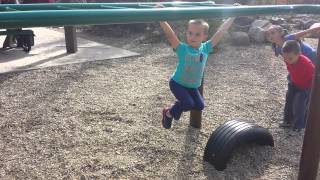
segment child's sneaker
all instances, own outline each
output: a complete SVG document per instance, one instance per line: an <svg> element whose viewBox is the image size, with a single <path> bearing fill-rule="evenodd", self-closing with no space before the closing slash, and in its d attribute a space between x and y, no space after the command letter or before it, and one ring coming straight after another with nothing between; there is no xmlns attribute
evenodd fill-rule
<svg viewBox="0 0 320 180"><path fill-rule="evenodd" d="M172 119L174 118L169 118L166 114L169 109L164 108L162 112L162 117L163 115L162 120L162 126L167 129L170 129L172 124Z"/></svg>
<svg viewBox="0 0 320 180"><path fill-rule="evenodd" d="M291 127L291 124L287 122L283 122L279 124L279 127L283 128L287 128Z"/></svg>

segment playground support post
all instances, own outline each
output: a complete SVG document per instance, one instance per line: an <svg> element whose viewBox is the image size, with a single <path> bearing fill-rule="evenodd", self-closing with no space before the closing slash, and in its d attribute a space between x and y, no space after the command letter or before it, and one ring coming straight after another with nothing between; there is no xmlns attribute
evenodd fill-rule
<svg viewBox="0 0 320 180"><path fill-rule="evenodd" d="M73 53L77 52L77 44L76 27L74 26L66 26L64 27L65 35L65 40L67 53Z"/></svg>
<svg viewBox="0 0 320 180"><path fill-rule="evenodd" d="M319 111L320 103L320 38L319 36L317 54L318 58L317 60L316 69L313 86L310 99L309 108L307 119L307 125L305 133L300 164L298 180L316 180L318 172L320 156L320 143L319 139L320 135L320 109Z"/></svg>
<svg viewBox="0 0 320 180"><path fill-rule="evenodd" d="M197 110L191 110L190 115L190 126L191 126L195 128L201 128L202 112L203 111ZM204 76L202 79L201 86L199 88L200 93L203 98L203 90Z"/></svg>

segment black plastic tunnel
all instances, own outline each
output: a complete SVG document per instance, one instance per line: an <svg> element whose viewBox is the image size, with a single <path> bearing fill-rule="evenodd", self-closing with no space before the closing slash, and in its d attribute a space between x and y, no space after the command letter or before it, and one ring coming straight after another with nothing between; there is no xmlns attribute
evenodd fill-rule
<svg viewBox="0 0 320 180"><path fill-rule="evenodd" d="M238 147L243 144L249 144L254 143L260 145L265 145L274 146L274 141L272 136L268 130L264 128L254 124L249 123L236 120L232 120L227 122L219 127L213 132L208 141L205 149L204 156L204 160L208 162L214 166L217 170L221 171L225 169L227 164L231 157L234 150Z"/></svg>

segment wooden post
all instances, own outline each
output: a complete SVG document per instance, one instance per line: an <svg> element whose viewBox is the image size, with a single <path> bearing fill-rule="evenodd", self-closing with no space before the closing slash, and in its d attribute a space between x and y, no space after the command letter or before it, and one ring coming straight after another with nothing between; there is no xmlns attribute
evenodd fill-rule
<svg viewBox="0 0 320 180"><path fill-rule="evenodd" d="M320 38L319 36L317 54L318 56L313 86L311 94L307 121L307 125L305 133L300 164L299 175L298 180L316 180L318 171L320 156L320 111L319 106L320 108Z"/></svg>
<svg viewBox="0 0 320 180"><path fill-rule="evenodd" d="M65 37L66 47L67 53L73 53L77 52L78 48L77 50L77 43L76 28L73 26L65 26L64 29L65 33Z"/></svg>
<svg viewBox="0 0 320 180"><path fill-rule="evenodd" d="M190 125L195 128L201 128L202 112L203 111L195 110L191 110L190 115ZM200 93L202 96L203 98L203 92L204 76L202 79L201 86L199 88Z"/></svg>

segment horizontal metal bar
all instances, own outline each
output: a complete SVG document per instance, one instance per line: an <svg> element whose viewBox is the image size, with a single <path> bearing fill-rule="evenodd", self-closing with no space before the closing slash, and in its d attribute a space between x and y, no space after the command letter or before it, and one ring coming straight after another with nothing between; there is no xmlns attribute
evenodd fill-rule
<svg viewBox="0 0 320 180"><path fill-rule="evenodd" d="M0 7L0 12L3 11L18 11L18 10L10 7L4 6L6 7Z"/></svg>
<svg viewBox="0 0 320 180"><path fill-rule="evenodd" d="M143 5L146 7L154 7L159 3L151 2L145 2L143 3L51 3L31 4L0 4L0 8L2 6L6 6L14 8L21 10L51 10L58 9L57 6L71 7L72 8L79 9L83 9L84 7L90 9L100 9L102 5L109 6L125 7L132 8L137 8L142 7L139 5ZM162 2L161 4L165 6L182 5L194 5L192 6L206 5L210 4L211 5L215 3L210 1L206 1L204 2Z"/></svg>
<svg viewBox="0 0 320 180"><path fill-rule="evenodd" d="M55 6L59 9L64 10L74 10L74 8L67 7L63 6Z"/></svg>
<svg viewBox="0 0 320 180"><path fill-rule="evenodd" d="M126 9L127 7L111 6L103 5L101 5L101 8L116 9Z"/></svg>
<svg viewBox="0 0 320 180"><path fill-rule="evenodd" d="M29 11L7 12L0 12L0 28L34 27L54 26L77 25L90 25L126 23L136 23L151 22L165 20L181 20L197 18L209 18L243 16L278 14L298 13L303 14L320 14L320 5L284 5L280 6L261 6L213 7L182 8L169 7L167 8L129 9L94 9L89 11L87 10L57 10Z"/></svg>
<svg viewBox="0 0 320 180"><path fill-rule="evenodd" d="M155 6L159 3L154 3L146 2L144 3L52 3L30 4L0 4L0 8L2 6L10 7L11 8L15 8L22 11L39 10L60 10L62 6L68 8L66 7L73 9L101 9L114 7L114 9L125 7L128 8L155 8ZM167 7L182 6L188 7L188 6L192 7L193 6L227 6L224 4L215 4L214 2L208 1L210 2L204 1L206 2L170 2L160 3L163 5ZM231 5L226 5L229 6Z"/></svg>
<svg viewBox="0 0 320 180"><path fill-rule="evenodd" d="M138 4L138 7L141 8L156 8L156 6L155 5L145 4Z"/></svg>
<svg viewBox="0 0 320 180"><path fill-rule="evenodd" d="M175 5L170 6L173 7L197 7L198 5L197 6L185 4L177 4Z"/></svg>

